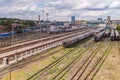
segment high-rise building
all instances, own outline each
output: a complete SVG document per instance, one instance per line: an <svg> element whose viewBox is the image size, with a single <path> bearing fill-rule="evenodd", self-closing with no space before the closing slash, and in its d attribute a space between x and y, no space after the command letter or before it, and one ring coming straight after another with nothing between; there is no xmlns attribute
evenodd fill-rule
<svg viewBox="0 0 120 80"><path fill-rule="evenodd" d="M71 16L71 23L74 24L75 24L75 16Z"/></svg>
<svg viewBox="0 0 120 80"><path fill-rule="evenodd" d="M98 22L102 23L103 21L103 19L101 18L96 19L98 20Z"/></svg>
<svg viewBox="0 0 120 80"><path fill-rule="evenodd" d="M111 21L111 17L109 16L107 16L107 22L110 22Z"/></svg>
<svg viewBox="0 0 120 80"><path fill-rule="evenodd" d="M108 27L110 27L112 23L111 21L111 17L109 16L107 16L106 25Z"/></svg>

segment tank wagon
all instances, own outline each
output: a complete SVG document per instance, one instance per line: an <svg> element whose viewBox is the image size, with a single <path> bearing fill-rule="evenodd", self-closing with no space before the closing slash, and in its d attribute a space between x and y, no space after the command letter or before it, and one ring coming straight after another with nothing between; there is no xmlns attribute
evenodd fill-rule
<svg viewBox="0 0 120 80"><path fill-rule="evenodd" d="M65 47L65 48L70 46L75 43L87 38L88 37L93 35L93 32L92 31L88 31L88 32L82 34L69 39L63 42L63 47Z"/></svg>
<svg viewBox="0 0 120 80"><path fill-rule="evenodd" d="M114 41L115 39L115 35L114 30L111 30L111 34L110 37L111 41Z"/></svg>
<svg viewBox="0 0 120 80"><path fill-rule="evenodd" d="M114 31L115 35L115 40L119 41L120 39L120 35L118 31L116 30Z"/></svg>
<svg viewBox="0 0 120 80"><path fill-rule="evenodd" d="M104 36L105 31L103 31L95 35L94 40L96 42L100 41Z"/></svg>

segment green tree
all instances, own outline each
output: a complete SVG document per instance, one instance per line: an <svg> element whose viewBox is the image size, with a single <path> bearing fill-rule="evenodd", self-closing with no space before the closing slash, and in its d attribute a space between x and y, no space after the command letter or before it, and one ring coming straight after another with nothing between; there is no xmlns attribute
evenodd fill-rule
<svg viewBox="0 0 120 80"><path fill-rule="evenodd" d="M35 26L35 23L32 21L27 21L27 24L31 26L31 27Z"/></svg>
<svg viewBox="0 0 120 80"><path fill-rule="evenodd" d="M0 24L0 25L4 26L4 31L11 31L12 30L12 26L13 20L9 19L5 19L1 21Z"/></svg>
<svg viewBox="0 0 120 80"><path fill-rule="evenodd" d="M120 33L120 26L117 26L116 30L117 29Z"/></svg>

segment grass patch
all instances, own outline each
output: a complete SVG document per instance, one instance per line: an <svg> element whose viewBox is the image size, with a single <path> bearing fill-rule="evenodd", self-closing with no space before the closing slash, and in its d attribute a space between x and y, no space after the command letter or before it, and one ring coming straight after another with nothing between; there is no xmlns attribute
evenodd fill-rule
<svg viewBox="0 0 120 80"><path fill-rule="evenodd" d="M50 74L52 74L56 72L59 68L56 66L56 67L50 70L49 73Z"/></svg>
<svg viewBox="0 0 120 80"><path fill-rule="evenodd" d="M52 56L53 60L56 60L56 57L54 56Z"/></svg>

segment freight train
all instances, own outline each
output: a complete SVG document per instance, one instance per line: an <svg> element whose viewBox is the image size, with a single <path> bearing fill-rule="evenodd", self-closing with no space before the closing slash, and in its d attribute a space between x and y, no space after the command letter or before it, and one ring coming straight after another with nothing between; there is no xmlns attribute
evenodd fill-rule
<svg viewBox="0 0 120 80"><path fill-rule="evenodd" d="M112 30L111 33L110 37L111 41L119 41L120 39L120 35L118 31L116 30Z"/></svg>
<svg viewBox="0 0 120 80"><path fill-rule="evenodd" d="M99 28L94 32L99 33L105 30L105 28Z"/></svg>
<svg viewBox="0 0 120 80"><path fill-rule="evenodd" d="M111 34L110 37L111 41L114 41L115 39L115 35L114 30L111 30Z"/></svg>
<svg viewBox="0 0 120 80"><path fill-rule="evenodd" d="M115 40L119 41L120 39L120 35L118 31L116 29L114 32L115 36Z"/></svg>
<svg viewBox="0 0 120 80"><path fill-rule="evenodd" d="M104 36L106 37L110 37L110 29L107 29L105 32Z"/></svg>
<svg viewBox="0 0 120 80"><path fill-rule="evenodd" d="M104 31L97 33L94 38L94 41L97 42L99 41L104 37L105 31Z"/></svg>
<svg viewBox="0 0 120 80"><path fill-rule="evenodd" d="M75 43L87 38L88 38L88 37L93 35L93 32L92 31L88 31L88 32L82 34L69 39L63 42L63 47L65 47L65 48L70 46Z"/></svg>

